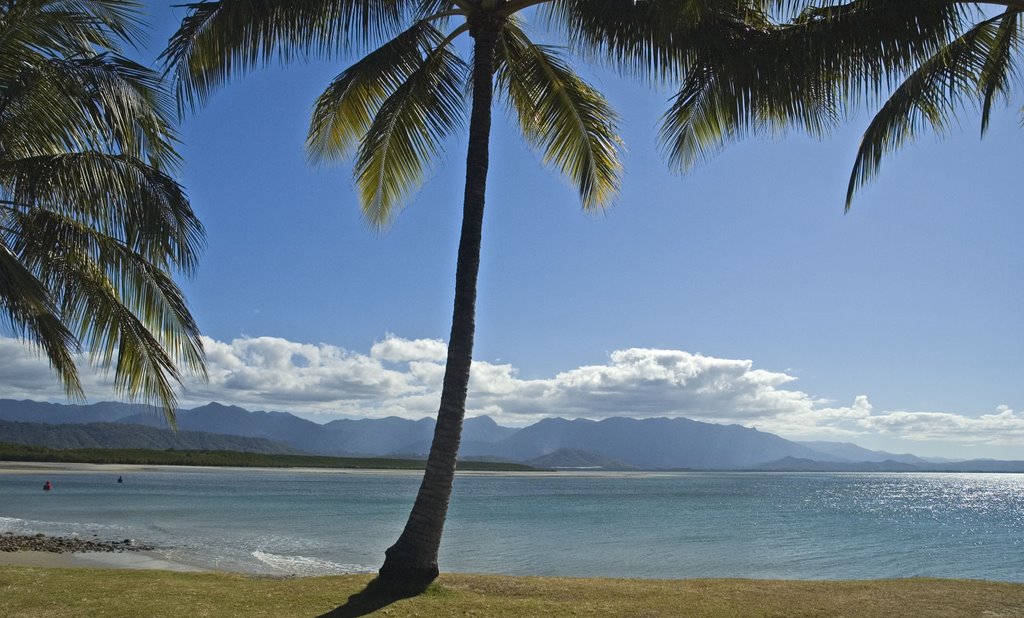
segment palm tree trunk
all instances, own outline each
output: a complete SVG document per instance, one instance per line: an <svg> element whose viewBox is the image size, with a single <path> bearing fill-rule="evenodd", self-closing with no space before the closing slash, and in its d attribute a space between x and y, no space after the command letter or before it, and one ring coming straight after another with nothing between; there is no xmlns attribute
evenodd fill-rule
<svg viewBox="0 0 1024 618"><path fill-rule="evenodd" d="M389 582L423 586L438 576L437 557L451 492L460 441L469 381L475 325L475 308L489 149L495 45L500 22L484 17L472 27L470 32L475 40L472 97L463 220L458 254L453 316L444 381L434 435L423 480L405 528L397 542L386 551L386 559L379 572L380 579Z"/></svg>

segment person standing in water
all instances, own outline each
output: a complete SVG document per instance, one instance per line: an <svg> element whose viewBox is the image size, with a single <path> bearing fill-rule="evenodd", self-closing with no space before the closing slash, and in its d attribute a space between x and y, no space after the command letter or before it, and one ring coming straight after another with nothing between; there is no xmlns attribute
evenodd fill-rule
<svg viewBox="0 0 1024 618"><path fill-rule="evenodd" d="M44 491L49 491L52 489L52 485L50 481L48 480L44 483L43 488Z"/></svg>

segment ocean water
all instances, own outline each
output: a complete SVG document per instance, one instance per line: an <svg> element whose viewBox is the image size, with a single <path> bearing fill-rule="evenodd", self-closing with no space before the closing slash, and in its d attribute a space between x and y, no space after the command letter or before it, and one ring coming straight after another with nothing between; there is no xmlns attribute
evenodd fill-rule
<svg viewBox="0 0 1024 618"><path fill-rule="evenodd" d="M657 578L728 577L829 579L928 576L1024 581L1024 475L1000 474L581 473L575 474L459 474L441 552L441 570L531 575L598 576ZM128 538L158 546L167 559L195 566L253 573L306 575L374 571L403 526L420 480L419 473L172 468L129 472L61 472L0 474L0 532L60 534L112 540ZM55 484L51 493L40 490L47 478Z"/></svg>

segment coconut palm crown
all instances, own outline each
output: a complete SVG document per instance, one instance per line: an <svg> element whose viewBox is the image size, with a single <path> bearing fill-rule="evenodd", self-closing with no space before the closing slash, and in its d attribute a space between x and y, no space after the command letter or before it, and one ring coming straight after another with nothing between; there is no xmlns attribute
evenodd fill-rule
<svg viewBox="0 0 1024 618"><path fill-rule="evenodd" d="M607 207L617 192L621 172L617 117L603 96L572 71L561 49L535 43L527 34L519 12L541 2L529 0L222 0L193 4L163 56L176 85L183 109L200 105L230 77L271 61L320 55L343 56L368 52L338 74L316 101L307 138L307 151L315 162L355 157L354 174L363 215L376 228L386 227L420 184L451 136L468 124L467 167L451 336L435 432L424 478L403 534L389 550L380 573L382 580L415 584L429 582L438 575L437 554L449 500L465 410L475 326L476 285L479 263L494 88L510 107L526 140L539 151L545 162L572 179L586 211ZM472 39L471 59L461 58L455 42L464 34Z"/></svg>
<svg viewBox="0 0 1024 618"><path fill-rule="evenodd" d="M41 349L72 398L84 396L75 359L83 348L96 366L114 369L114 385L123 395L161 405L172 423L181 368L204 374L202 346L197 326L172 275L193 272L203 243L203 228L191 209L185 193L172 176L178 164L172 127L173 100L161 89L159 75L121 56L122 47L138 41L138 4L132 0L8 0L0 4L0 312L11 331Z"/></svg>

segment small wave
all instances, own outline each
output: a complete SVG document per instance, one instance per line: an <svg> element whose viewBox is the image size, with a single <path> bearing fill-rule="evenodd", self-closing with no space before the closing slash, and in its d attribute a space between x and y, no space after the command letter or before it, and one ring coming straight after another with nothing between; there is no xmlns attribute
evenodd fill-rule
<svg viewBox="0 0 1024 618"><path fill-rule="evenodd" d="M0 532L12 531L16 528L20 528L26 520L23 520L18 518L4 517L0 516Z"/></svg>
<svg viewBox="0 0 1024 618"><path fill-rule="evenodd" d="M254 558L267 565L288 574L304 576L334 574L352 574L373 572L373 568L365 565L336 563L330 561L302 556L292 556L278 555L257 550L251 554Z"/></svg>
<svg viewBox="0 0 1024 618"><path fill-rule="evenodd" d="M40 527L66 526L68 524L61 522L57 522L34 520L10 517L0 517L0 532L19 532L28 531Z"/></svg>
<svg viewBox="0 0 1024 618"><path fill-rule="evenodd" d="M113 524L106 524L87 522L61 522L25 519L10 517L0 517L0 533L5 532L19 533L23 534L41 532L66 534L75 536L88 534L97 531L110 531L123 530L124 526Z"/></svg>

